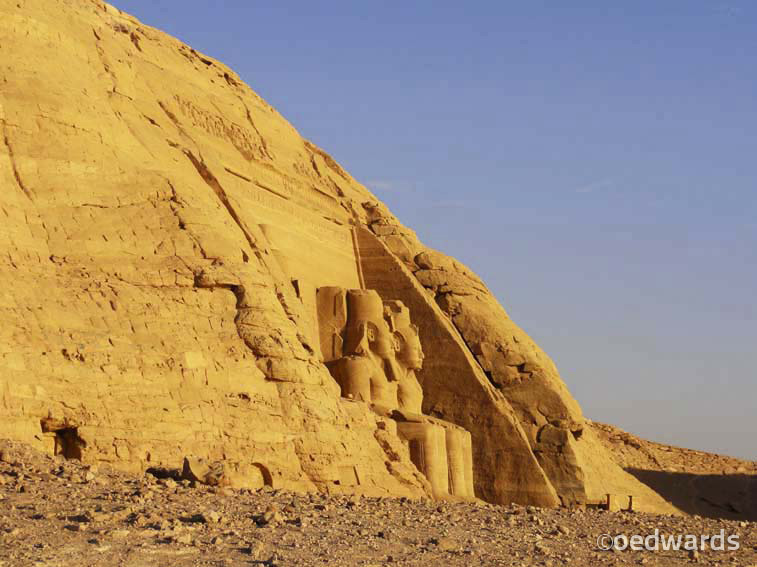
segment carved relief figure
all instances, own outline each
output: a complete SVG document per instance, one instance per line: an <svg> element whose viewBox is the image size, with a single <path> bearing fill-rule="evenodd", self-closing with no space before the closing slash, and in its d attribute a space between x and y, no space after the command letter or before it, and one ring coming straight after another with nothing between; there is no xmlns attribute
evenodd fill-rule
<svg viewBox="0 0 757 567"><path fill-rule="evenodd" d="M409 309L400 301L383 301L375 290L348 290L332 287L318 289L317 300L320 338L325 363L338 383L345 398L367 403L379 414L396 420L398 433L408 444L412 461L429 480L436 498L453 497L474 498L472 474L472 446L469 432L451 423L422 414L423 391L415 372L421 369L424 356L416 326L411 323Z"/></svg>

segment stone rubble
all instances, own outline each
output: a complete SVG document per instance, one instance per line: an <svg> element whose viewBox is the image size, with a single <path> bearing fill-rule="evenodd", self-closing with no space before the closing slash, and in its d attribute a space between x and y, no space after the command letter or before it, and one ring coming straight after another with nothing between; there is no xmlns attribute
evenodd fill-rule
<svg viewBox="0 0 757 567"><path fill-rule="evenodd" d="M666 567L701 565L751 567L757 564L757 523L687 517L581 509L500 506L477 502L454 503L400 498L358 498L344 495L298 494L272 489L232 489L227 495L221 488L188 481L172 482L151 475L129 475L105 466L87 481L87 467L76 461L49 457L19 443L0 442L0 567L88 565L92 567L131 566L214 566L261 565L282 567L461 566L480 565L510 567L577 567L643 565ZM596 540L602 533L646 534L654 532L703 534L724 532L740 535L741 550L734 552L703 551L609 552L597 550Z"/></svg>

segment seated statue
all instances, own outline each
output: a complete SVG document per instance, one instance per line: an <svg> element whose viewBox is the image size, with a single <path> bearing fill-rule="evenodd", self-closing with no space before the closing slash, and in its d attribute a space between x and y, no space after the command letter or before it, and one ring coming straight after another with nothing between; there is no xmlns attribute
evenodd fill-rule
<svg viewBox="0 0 757 567"><path fill-rule="evenodd" d="M424 356L416 326L411 323L409 311L401 301L383 301L375 290L345 290L341 288L328 287L318 289L317 299L320 339L326 365L340 386L343 397L369 404L376 413L396 420L398 435L408 443L412 462L428 479L436 498L450 497L473 498L471 433L457 425L422 414L423 391L415 372L421 369Z"/></svg>

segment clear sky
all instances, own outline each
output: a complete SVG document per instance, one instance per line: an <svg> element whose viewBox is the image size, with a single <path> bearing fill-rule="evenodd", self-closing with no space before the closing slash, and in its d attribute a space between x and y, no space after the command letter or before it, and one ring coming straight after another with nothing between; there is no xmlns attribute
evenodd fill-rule
<svg viewBox="0 0 757 567"><path fill-rule="evenodd" d="M614 424L652 440L757 459L757 3L748 0L561 1L278 1L112 0L115 5L226 63L307 137L326 150L375 193L429 245L461 259L479 273L515 319L550 354L589 418Z"/></svg>

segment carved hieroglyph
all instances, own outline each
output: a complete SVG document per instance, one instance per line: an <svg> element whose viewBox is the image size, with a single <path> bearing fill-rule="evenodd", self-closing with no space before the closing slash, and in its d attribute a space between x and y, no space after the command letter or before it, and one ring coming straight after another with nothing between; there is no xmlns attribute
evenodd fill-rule
<svg viewBox="0 0 757 567"><path fill-rule="evenodd" d="M323 287L318 290L317 301L321 348L326 355L325 362L340 386L343 397L368 404L379 415L391 416L397 423L397 432L408 444L412 461L427 478L436 497L443 498L449 495L462 498L474 498L471 435L465 429L448 422L421 414L423 391L415 373L422 367L423 353L418 334L418 328L411 323L409 311L400 301L383 301L375 290L347 290L335 287Z"/></svg>

